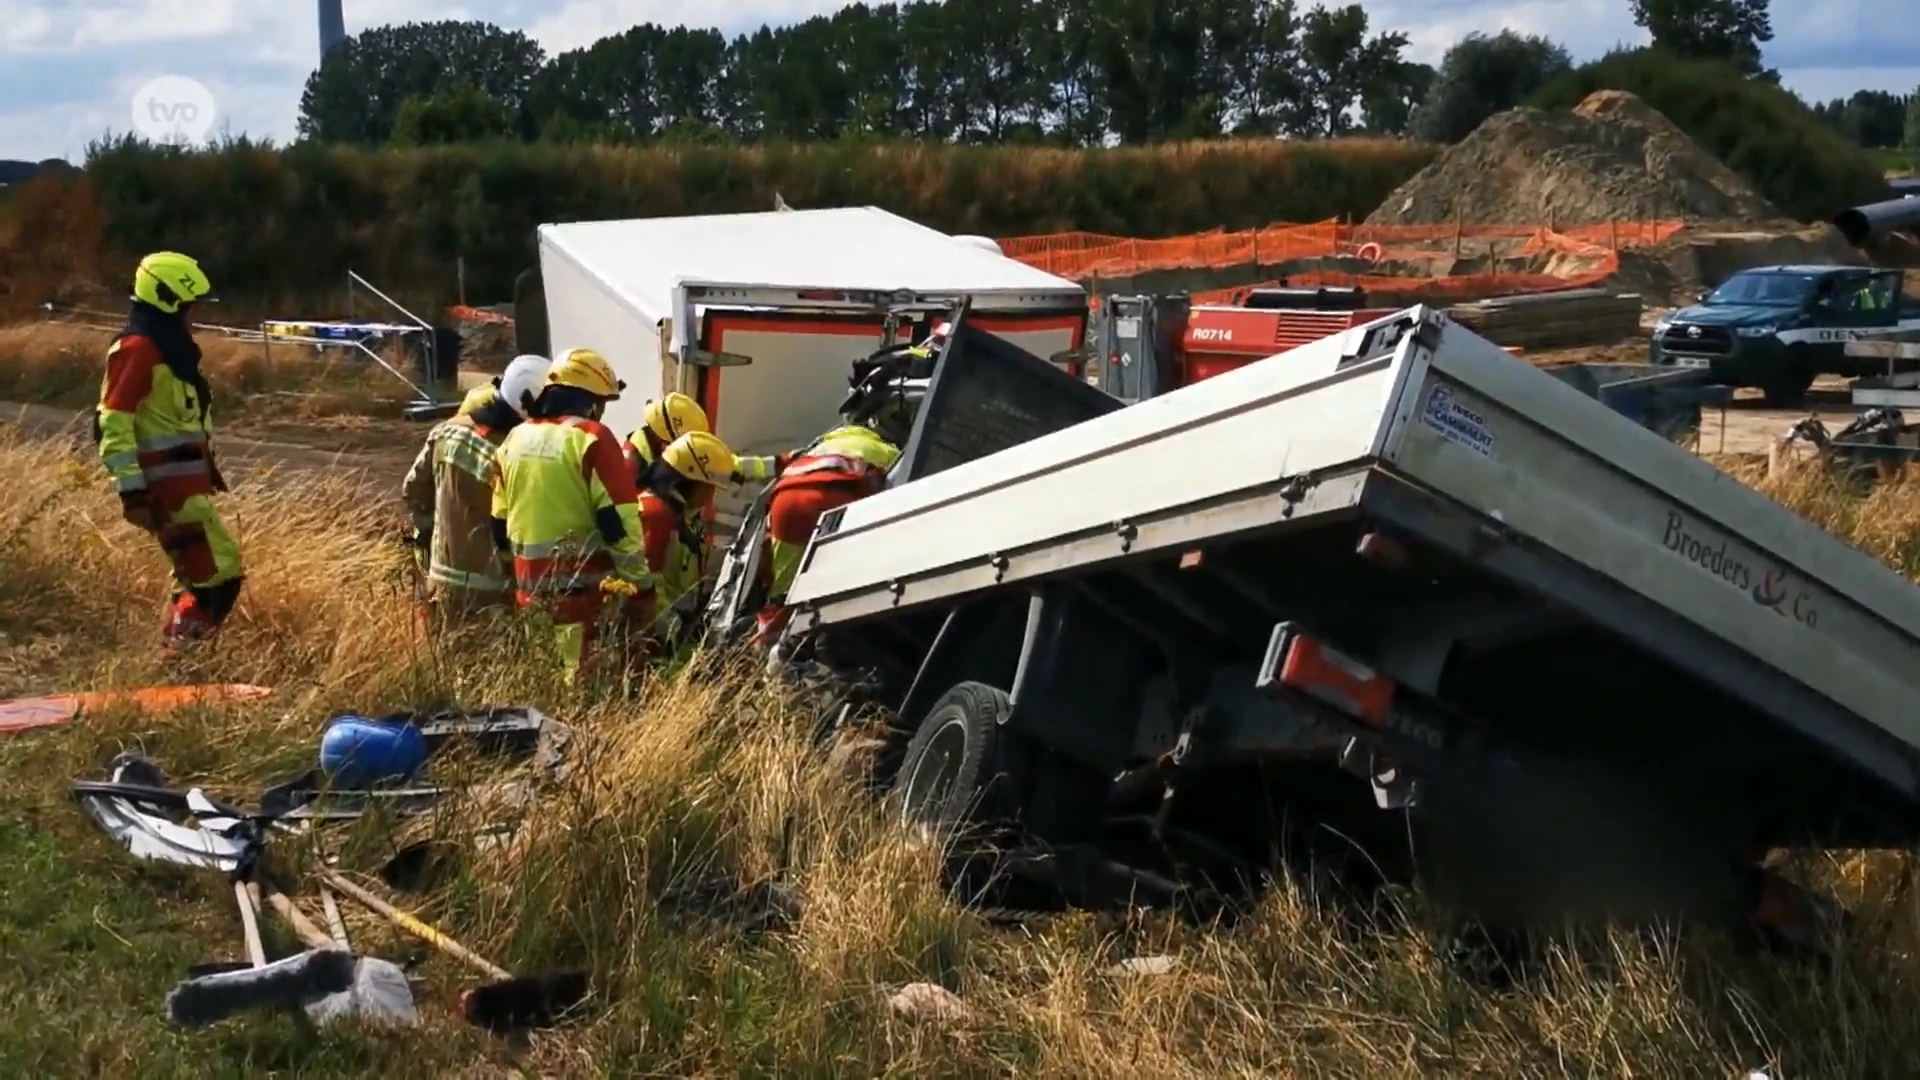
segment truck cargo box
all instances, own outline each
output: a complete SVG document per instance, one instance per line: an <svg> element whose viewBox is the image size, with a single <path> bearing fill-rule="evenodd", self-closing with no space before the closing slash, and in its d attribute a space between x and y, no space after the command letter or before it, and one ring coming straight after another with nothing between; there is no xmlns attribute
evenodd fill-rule
<svg viewBox="0 0 1920 1080"><path fill-rule="evenodd" d="M1282 543L1331 522L1376 521L1437 552L1489 594L1560 613L1681 672L1741 707L1675 722L1674 737L1711 731L1731 772L1764 741L1757 729L1744 747L1735 717L1769 718L1905 800L1920 798L1915 748L1920 745L1920 591L1883 565L1558 379L1519 361L1431 309L1417 308L1290 353L1286 363L1258 364L918 478L823 518L790 595L796 633L900 618L1001 590L1114 570L1130 564L1235 544L1274 582L1316 574L1308 549ZM1385 609L1400 598L1356 594L1356 607ZM1793 762L1788 744L1775 744L1775 766ZM1851 797L1830 777L1834 799ZM1189 597L1196 621L1210 615Z"/></svg>

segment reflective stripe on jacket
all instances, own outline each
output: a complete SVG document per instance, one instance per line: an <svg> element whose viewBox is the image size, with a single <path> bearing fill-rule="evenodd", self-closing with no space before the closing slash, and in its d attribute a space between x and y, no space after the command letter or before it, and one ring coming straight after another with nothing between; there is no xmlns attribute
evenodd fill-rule
<svg viewBox="0 0 1920 1080"><path fill-rule="evenodd" d="M194 387L173 375L150 338L131 334L118 338L108 350L98 409L100 435L99 454L119 493L148 490L177 501L214 491L209 420L203 417Z"/></svg>
<svg viewBox="0 0 1920 1080"><path fill-rule="evenodd" d="M513 556L516 585L523 604L542 593L564 593L596 588L608 577L617 575L643 590L653 587L645 559L636 486L617 438L600 423L578 417L528 420L512 430L499 447L491 513L504 521ZM617 542L609 543L599 529L600 510L612 509L624 533Z"/></svg>
<svg viewBox="0 0 1920 1080"><path fill-rule="evenodd" d="M403 495L416 529L430 536L428 579L437 585L498 593L512 588L511 571L493 544L489 522L496 453L505 434L480 425L470 416L457 416L433 428L403 483Z"/></svg>

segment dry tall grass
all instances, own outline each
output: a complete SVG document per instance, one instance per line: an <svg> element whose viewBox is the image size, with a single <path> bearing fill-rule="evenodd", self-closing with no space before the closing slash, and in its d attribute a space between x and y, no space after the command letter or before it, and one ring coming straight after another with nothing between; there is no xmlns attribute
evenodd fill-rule
<svg viewBox="0 0 1920 1080"><path fill-rule="evenodd" d="M262 345L203 330L197 336L204 354L203 365L215 397L216 422L235 416L282 421L308 421L341 416L396 416L414 395L406 385L361 355L282 344L267 352ZM83 408L97 402L106 352L114 334L111 329L71 322L33 321L0 326L0 400ZM396 355L387 359L405 372L408 361Z"/></svg>
<svg viewBox="0 0 1920 1080"><path fill-rule="evenodd" d="M435 657L409 631L405 579L378 506L338 484L312 479L238 490L223 503L245 547L251 574L232 627L199 676L267 682L287 689L271 706L199 710L171 718L89 717L70 735L43 741L13 782L45 787L51 820L59 786L127 744L142 744L174 773L245 797L270 776L310 759L318 720L333 706L374 710L427 700L533 702L576 726L575 767L510 843L481 856L425 910L512 967L590 966L600 991L585 1022L511 1050L463 1030L436 1004L423 1031L377 1042L403 1072L442 1075L506 1064L540 1075L1263 1076L1732 1076L1771 1062L1776 1078L1906 1076L1920 1072L1920 991L1914 959L1920 920L1902 858L1811 862L1807 872L1836 889L1863 917L1834 972L1736 959L1714 942L1619 936L1569 943L1540 974L1508 993L1488 993L1451 976L1417 918L1357 936L1295 888L1273 889L1253 916L1230 926L1194 927L1161 916L1063 916L1008 930L947 905L932 886L932 856L889 827L853 783L808 753L804 710L741 673L562 692L524 644L506 640L468 655ZM95 469L70 463L56 445L0 441L0 470L13 479L0 531L0 693L159 678L151 650L163 583L160 555L122 525ZM1770 490L1913 574L1920 486L1887 487L1861 503L1806 475ZM890 1013L883 992L913 980L942 983L971 1007L963 1019L920 1023ZM153 1052L223 1054L223 1042L133 1027L103 1052L108 1073ZM799 895L797 920L762 931L745 928L727 902L777 879ZM1141 954L1175 958L1167 974L1118 977L1110 965ZM127 887L167 892L116 862ZM296 1038L291 1020L252 1039ZM186 900L219 909L217 887ZM52 1057L47 1066L72 1074L82 1063ZM442 969L441 989L463 976Z"/></svg>

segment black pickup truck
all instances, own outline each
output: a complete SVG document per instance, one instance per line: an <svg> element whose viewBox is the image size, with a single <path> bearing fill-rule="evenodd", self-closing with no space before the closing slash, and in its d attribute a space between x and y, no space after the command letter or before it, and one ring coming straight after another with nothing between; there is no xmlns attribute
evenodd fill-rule
<svg viewBox="0 0 1920 1080"><path fill-rule="evenodd" d="M1799 401L1819 374L1858 377L1881 373L1885 366L1845 355L1846 343L1920 328L1920 303L1903 296L1901 271L1834 265L1784 265L1744 269L1701 297L1696 304L1676 310L1656 323L1650 347L1653 364L1708 369L1717 383L1760 388L1770 404L1791 405Z"/></svg>

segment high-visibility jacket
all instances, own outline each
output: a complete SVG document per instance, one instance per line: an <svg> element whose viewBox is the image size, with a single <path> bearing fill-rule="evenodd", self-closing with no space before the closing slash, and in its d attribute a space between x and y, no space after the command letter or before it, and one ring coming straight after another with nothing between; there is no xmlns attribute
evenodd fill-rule
<svg viewBox="0 0 1920 1080"><path fill-rule="evenodd" d="M636 488L616 436L598 422L579 417L529 420L512 429L498 450L491 516L503 520L513 559L517 601L526 606L542 599L598 590L604 580L616 575L646 592L654 585L646 565ZM602 532L602 521L617 522L623 535L610 542Z"/></svg>
<svg viewBox="0 0 1920 1080"><path fill-rule="evenodd" d="M630 469L635 476L643 479L662 448L656 435L644 426L630 433L623 448ZM735 456L735 468L739 475L738 483L765 482L774 479L779 473L788 455L752 456Z"/></svg>
<svg viewBox="0 0 1920 1080"><path fill-rule="evenodd" d="M819 519L829 508L845 505L883 489L887 473L899 459L902 451L871 428L848 425L829 431L790 462L773 485L767 518L769 559L764 568L770 597L777 601L784 596L797 574L805 545Z"/></svg>
<svg viewBox="0 0 1920 1080"><path fill-rule="evenodd" d="M152 339L136 334L124 334L109 349L98 408L99 454L119 493L144 492L169 512L189 497L214 493L215 483L208 404L193 385L172 373Z"/></svg>
<svg viewBox="0 0 1920 1080"><path fill-rule="evenodd" d="M703 534L704 518L701 507L680 502L651 491L643 491L640 496L641 516L648 568L655 575L657 603L664 609L699 587L704 573L707 548Z"/></svg>
<svg viewBox="0 0 1920 1080"><path fill-rule="evenodd" d="M821 482L842 482L856 478L867 482L876 490L884 483L885 475L899 459L902 451L871 428L850 425L831 430L791 461L781 475L779 483L784 486Z"/></svg>
<svg viewBox="0 0 1920 1080"><path fill-rule="evenodd" d="M427 576L432 586L501 594L512 588L511 569L500 556L491 536L490 513L496 454L509 431L488 427L471 416L458 416L439 424L431 431L403 482L403 496L417 533L428 540Z"/></svg>

